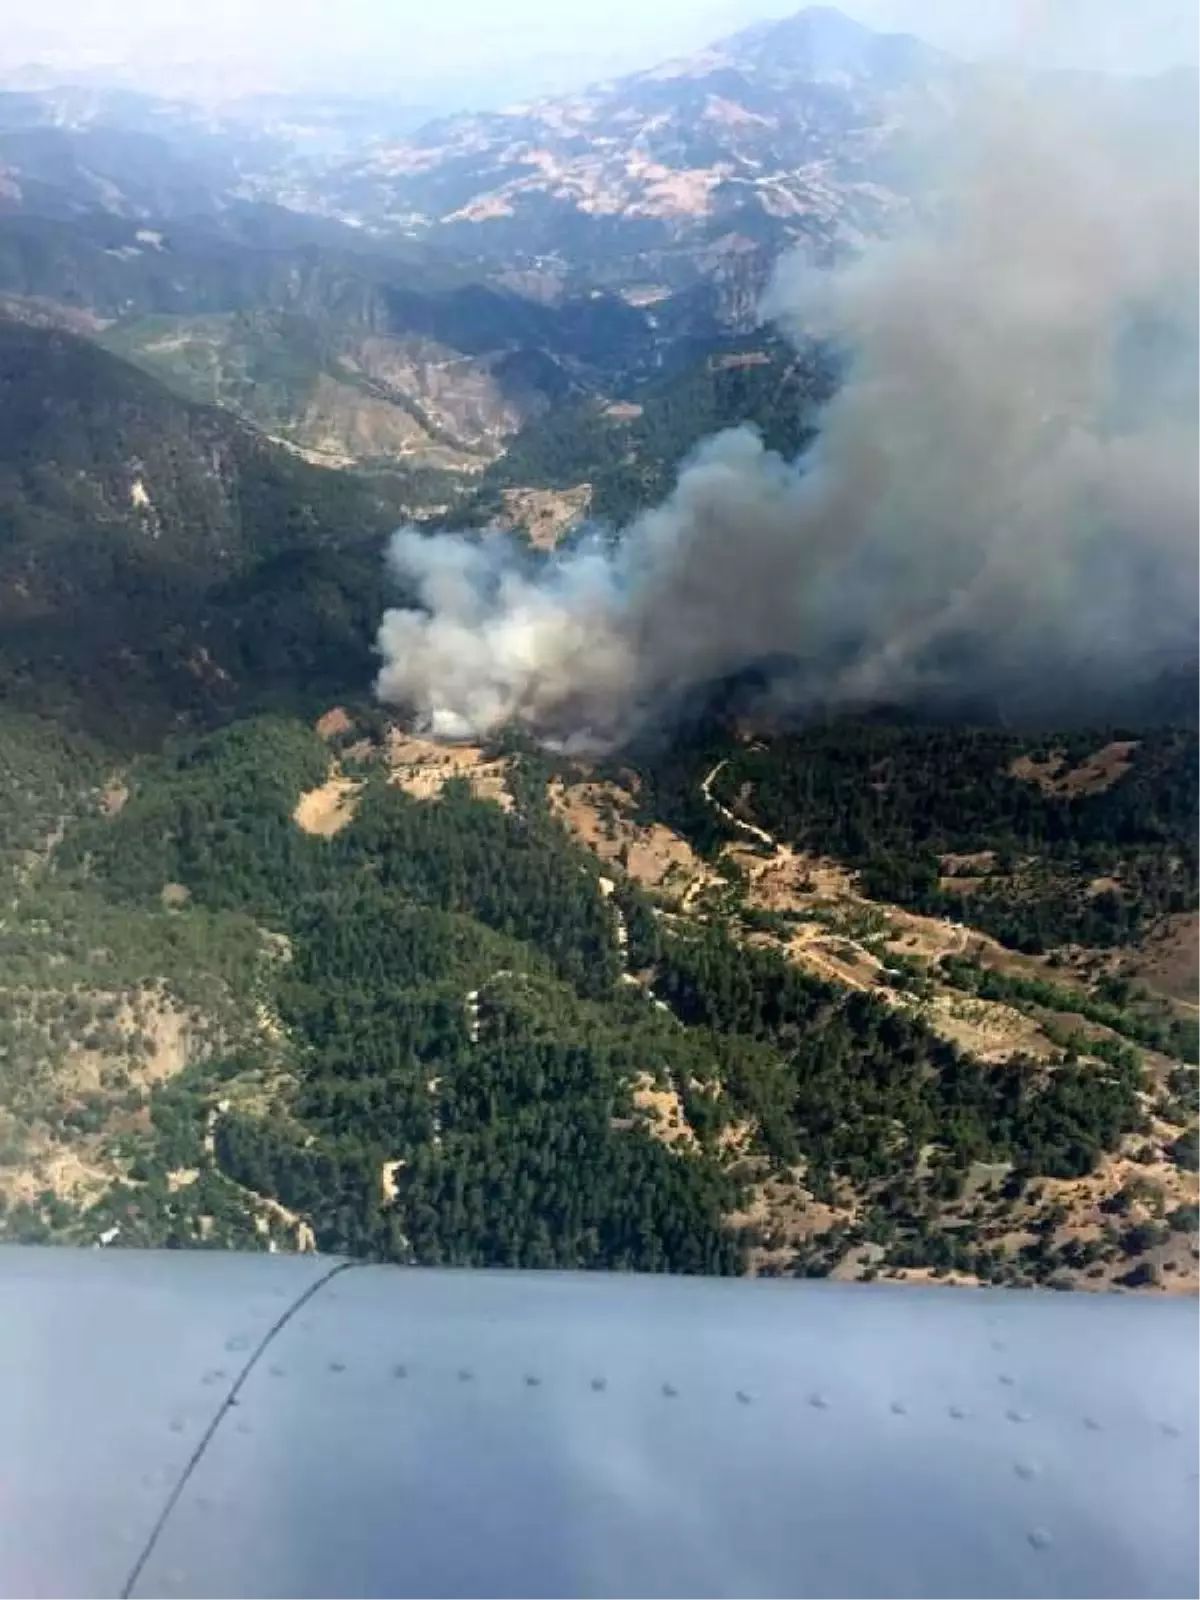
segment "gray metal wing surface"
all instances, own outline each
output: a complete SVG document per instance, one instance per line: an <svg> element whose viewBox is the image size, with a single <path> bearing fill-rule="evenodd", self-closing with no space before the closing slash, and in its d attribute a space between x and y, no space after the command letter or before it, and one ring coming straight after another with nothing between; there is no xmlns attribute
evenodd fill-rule
<svg viewBox="0 0 1200 1600"><path fill-rule="evenodd" d="M0 1248L0 1593L15 1595L1177 1596L1197 1594L1197 1305L1190 1301L1114 1296L588 1274L436 1271L344 1263L324 1257Z"/></svg>

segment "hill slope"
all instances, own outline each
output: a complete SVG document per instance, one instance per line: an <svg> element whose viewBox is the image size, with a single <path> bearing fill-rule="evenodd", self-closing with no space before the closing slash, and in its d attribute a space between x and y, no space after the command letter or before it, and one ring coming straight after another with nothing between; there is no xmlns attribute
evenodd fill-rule
<svg viewBox="0 0 1200 1600"><path fill-rule="evenodd" d="M263 675L253 693L270 680L271 652L300 646L306 629L323 630L310 605L316 573L340 595L360 580L353 549L369 546L370 598L359 597L368 614L380 602L378 556L382 535L399 519L395 505L358 480L309 466L217 410L187 403L109 353L65 332L0 321L0 620L4 702L17 708L57 708L90 726L129 733L167 726L183 713L205 714L236 705L247 690L241 662L255 659ZM335 547L349 552L337 577L321 565ZM354 649L363 653L369 625L364 615L354 632ZM361 653L355 653L355 669L367 670Z"/></svg>
<svg viewBox="0 0 1200 1600"><path fill-rule="evenodd" d="M246 206L205 221L139 223L101 212L69 220L27 213L0 218L0 304L14 317L84 330L189 397L226 406L256 426L334 464L425 465L479 470L520 426L569 395L603 389L655 361L659 344L646 314L606 295L568 297L553 305L538 303L462 264L418 246L374 245L335 223L318 223L260 206Z"/></svg>
<svg viewBox="0 0 1200 1600"><path fill-rule="evenodd" d="M753 807L804 771L786 740L743 751L755 793L737 793L739 744L725 735L676 777L644 761L613 775L504 751L439 747L338 707L312 728L278 717L245 721L108 774L95 752L0 721L0 752L21 777L15 902L0 931L0 963L14 988L0 1042L0 1233L89 1240L116 1227L120 1242L305 1246L426 1263L805 1273L1188 1289L1196 1285L1195 1020L1114 975L1020 958L968 927L870 900L845 868L770 837ZM965 737L942 751L942 783L968 786L977 837L1002 839L1019 799L1005 781L1006 738L981 747ZM1133 776L1132 812L1142 816L1140 750L1124 772L1095 759L1070 770L1118 795ZM891 753L897 780L922 776L928 745L879 727L870 738ZM700 854L661 818L688 810L715 834ZM1068 815L1070 802L1045 798L1042 812ZM1179 816L1166 855L1191 828Z"/></svg>
<svg viewBox="0 0 1200 1600"><path fill-rule="evenodd" d="M683 462L701 441L724 428L747 425L759 429L767 446L791 460L812 438L819 410L836 383L833 363L815 347L799 352L778 337L766 333L720 342L715 348L630 386L621 402L585 395L530 420L512 440L504 455L487 470L475 495L455 511L470 520L499 511L506 491L525 489L567 489L588 484L590 514L619 524L665 499Z"/></svg>
<svg viewBox="0 0 1200 1600"><path fill-rule="evenodd" d="M631 282L685 283L741 256L803 238L821 255L878 231L904 192L893 174L902 123L914 125L942 109L959 72L954 63L911 37L876 33L831 9L815 8L734 35L695 55L570 96L493 113L450 117L430 124L405 142L386 144L321 180L322 201L338 215L429 228L433 236L470 251L515 258L550 257Z"/></svg>

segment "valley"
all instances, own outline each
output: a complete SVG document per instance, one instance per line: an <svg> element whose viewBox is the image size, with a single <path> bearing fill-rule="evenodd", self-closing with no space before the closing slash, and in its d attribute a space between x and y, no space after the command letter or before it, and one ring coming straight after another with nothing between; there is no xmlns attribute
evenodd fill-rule
<svg viewBox="0 0 1200 1600"><path fill-rule="evenodd" d="M630 406L632 389L760 329L758 306L780 252L801 241L823 259L883 230L909 200L893 178L903 116L944 115L963 69L915 40L873 33L835 12L815 10L721 40L710 49L575 96L418 125L371 102L354 117L296 104L282 124L277 105L234 104L221 111L119 92L0 90L0 305L8 317L92 336L190 399L221 406L320 465L428 474L409 507L449 509L522 430L567 405Z"/></svg>

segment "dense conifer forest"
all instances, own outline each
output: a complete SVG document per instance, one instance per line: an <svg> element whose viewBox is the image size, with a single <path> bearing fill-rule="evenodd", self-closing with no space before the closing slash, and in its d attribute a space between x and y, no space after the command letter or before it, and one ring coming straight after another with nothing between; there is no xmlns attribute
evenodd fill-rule
<svg viewBox="0 0 1200 1600"><path fill-rule="evenodd" d="M548 804L548 780L568 770L528 752L509 756L507 810L455 779L421 800L389 782L379 743L346 734L340 767L359 785L353 818L326 838L296 826L297 801L327 780L332 746L299 720L269 715L175 741L109 775L102 750L16 718L5 724L5 757L23 784L6 826L16 895L2 939L13 1013L1 1057L9 1166L32 1159L22 1128L58 1144L82 1138L106 1180L72 1195L9 1186L6 1236L88 1238L116 1225L123 1243L286 1244L409 1262L630 1268L689 1272L827 1271L851 1259L858 1275L917 1267L999 1281L1045 1281L1135 1252L1119 1227L1098 1243L1056 1242L1039 1185L1085 1180L1121 1144L1148 1134L1164 1109L1194 1125L1195 1025L1140 1004L1128 985L1082 997L948 960L938 978L968 994L1082 1010L1112 1038L1065 1045L1053 1065L1021 1054L986 1063L940 1034L915 1006L827 981L754 935L750 911L683 917L581 845ZM1014 737L877 726L812 731L748 746L715 730L674 765L646 766L640 804L686 831L693 818L680 798L717 747L726 751L720 790L759 824L842 857L878 901L957 913L1019 946L1100 931L1105 946L1131 940L1144 918L1193 907L1194 745L1184 733L1147 733L1120 783L1089 798L1058 800L1010 774ZM1048 887L1007 902L1001 885L967 899L937 887L937 852L972 849L1049 859ZM156 1081L137 1069L139 1046L109 998L124 991L194 1015L186 1063ZM1132 911L1081 923L1079 873L1117 875ZM768 1191L825 1222L781 1252L771 1244L778 1225L753 1200ZM107 1025L113 1034L105 1081L80 1089L79 1039ZM649 1108L656 1093L672 1097L681 1137L668 1139ZM1156 1088L1141 1049L1175 1060L1170 1088ZM1015 1249L1004 1240L1028 1212L1042 1229ZM1146 1220L1154 1246L1189 1219ZM927 980L896 969L894 990ZM924 878L903 865L934 861Z"/></svg>

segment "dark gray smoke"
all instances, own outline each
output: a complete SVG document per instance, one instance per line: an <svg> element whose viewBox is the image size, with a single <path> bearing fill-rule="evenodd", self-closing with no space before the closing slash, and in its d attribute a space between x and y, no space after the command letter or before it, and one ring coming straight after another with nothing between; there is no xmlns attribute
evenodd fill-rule
<svg viewBox="0 0 1200 1600"><path fill-rule="evenodd" d="M706 441L683 468L670 499L632 522L618 541L582 545L533 573L504 540L397 533L390 562L418 591L424 609L388 611L380 631L379 697L413 706L435 735L478 737L513 719L553 741L611 745L672 712L691 691L771 657L790 661L785 692L800 706L978 697L1028 704L1152 680L1163 668L1195 654L1197 626L1197 180L1194 126L1185 118L1146 115L1147 92L1129 90L1121 101L1059 86L1055 95L1010 87L983 94L916 227L829 274L784 262L767 309L795 338L832 340L847 353L847 377L825 411L818 443L796 464L772 455L749 429L735 428Z"/></svg>

